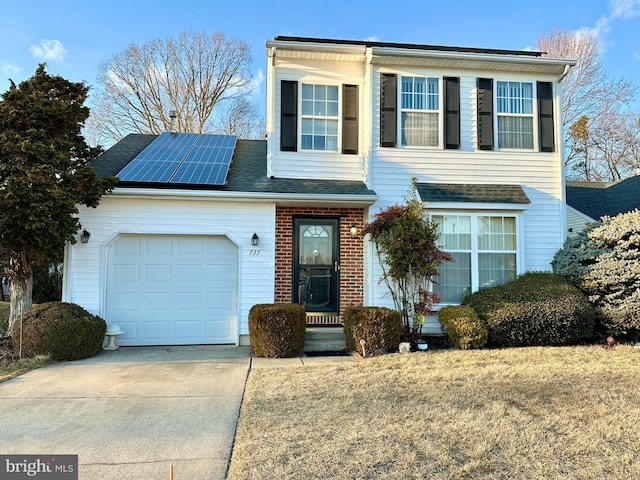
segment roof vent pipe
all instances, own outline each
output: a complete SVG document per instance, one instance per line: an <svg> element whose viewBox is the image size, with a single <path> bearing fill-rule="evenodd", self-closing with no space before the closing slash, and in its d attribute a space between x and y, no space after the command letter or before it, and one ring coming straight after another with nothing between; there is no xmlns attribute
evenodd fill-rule
<svg viewBox="0 0 640 480"><path fill-rule="evenodd" d="M175 126L177 115L175 110L171 110L169 111L170 123L170 133L176 133Z"/></svg>

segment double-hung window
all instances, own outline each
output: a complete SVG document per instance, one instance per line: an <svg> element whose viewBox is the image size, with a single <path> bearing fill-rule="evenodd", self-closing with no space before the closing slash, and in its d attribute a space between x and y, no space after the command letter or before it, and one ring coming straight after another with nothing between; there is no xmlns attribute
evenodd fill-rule
<svg viewBox="0 0 640 480"><path fill-rule="evenodd" d="M415 76L399 76L394 73L380 73L380 146L396 148L402 146L440 147L446 149L460 149L460 77L449 77L435 78Z"/></svg>
<svg viewBox="0 0 640 480"><path fill-rule="evenodd" d="M506 149L534 149L533 131L534 127L533 96L533 84L528 82L497 81L496 89L497 111L498 147Z"/></svg>
<svg viewBox="0 0 640 480"><path fill-rule="evenodd" d="M434 289L443 304L458 304L468 294L479 289L501 284L516 278L518 272L517 243L517 219L516 215L486 214L463 214L453 213L451 214L434 214L431 219L438 224L442 248L452 256L453 260L441 265Z"/></svg>
<svg viewBox="0 0 640 480"><path fill-rule="evenodd" d="M333 85L305 83L294 80L282 80L280 86L280 150L286 152L295 152L300 150L323 152L339 152L343 154L357 155L359 144L359 100L358 85L351 84Z"/></svg>
<svg viewBox="0 0 640 480"><path fill-rule="evenodd" d="M439 80L435 78L413 77L401 77L401 131L402 145L411 146L426 146L435 147L439 145L440 108L439 103Z"/></svg>
<svg viewBox="0 0 640 480"><path fill-rule="evenodd" d="M339 109L338 86L305 84L303 82L302 86L301 139L301 148L307 150L338 151L338 135Z"/></svg>

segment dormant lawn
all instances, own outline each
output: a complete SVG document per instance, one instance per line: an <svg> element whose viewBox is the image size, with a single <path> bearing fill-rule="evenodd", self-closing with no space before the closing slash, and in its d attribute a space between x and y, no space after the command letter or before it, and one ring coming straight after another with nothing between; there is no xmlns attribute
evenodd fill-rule
<svg viewBox="0 0 640 480"><path fill-rule="evenodd" d="M551 479L640 478L640 351L626 345L607 350L599 346L584 347L511 349L472 351L437 351L379 357L361 362L326 366L252 370L246 387L228 479L396 479L417 478L440 479Z"/></svg>

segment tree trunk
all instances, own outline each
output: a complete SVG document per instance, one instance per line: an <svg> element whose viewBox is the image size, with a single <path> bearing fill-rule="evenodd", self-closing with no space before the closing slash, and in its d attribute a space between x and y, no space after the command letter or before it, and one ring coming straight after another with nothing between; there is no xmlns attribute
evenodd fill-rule
<svg viewBox="0 0 640 480"><path fill-rule="evenodd" d="M9 279L10 305L10 311L8 327L8 335L13 335L13 329L22 312L32 306L32 298L33 276L31 265L24 254L10 258Z"/></svg>

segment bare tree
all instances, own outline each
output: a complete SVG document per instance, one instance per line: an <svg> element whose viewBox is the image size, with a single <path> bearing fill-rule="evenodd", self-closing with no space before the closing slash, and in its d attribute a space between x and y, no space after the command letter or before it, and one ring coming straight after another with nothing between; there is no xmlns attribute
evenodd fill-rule
<svg viewBox="0 0 640 480"><path fill-rule="evenodd" d="M230 114L243 116L250 109L235 109L231 107L239 102L249 104L251 77L250 67L252 62L250 48L247 43L236 38L229 38L219 31L210 35L200 32L182 32L177 39L166 38L150 41L141 45L132 44L125 50L99 66L98 87L87 128L90 132L87 137L110 141L117 141L129 133L149 133L156 134L169 130L171 123L170 112L175 111L177 115L175 129L185 132L214 132L237 133L226 129L229 122L220 123L214 112L224 106ZM249 123L252 127L242 130L243 136L256 136L261 124L254 111L249 117L233 120L239 124Z"/></svg>
<svg viewBox="0 0 640 480"><path fill-rule="evenodd" d="M575 32L561 29L555 29L538 35L536 48L550 57L574 59L578 63L569 72L563 81L563 126L568 133L565 146L566 150L565 166L569 175L575 175L583 179L588 179L590 174L585 169L594 168L602 157L583 150L594 146L588 143L575 143L576 138L569 129L579 121L588 123L575 126L583 132L587 131L591 134L608 128L605 122L619 118L610 114L618 112L631 103L637 89L628 81L611 77L601 66L599 46L594 34L588 31ZM616 177L615 168L611 169L612 165L607 165L604 170L610 169L609 174ZM589 154L589 161L585 164L585 154Z"/></svg>

